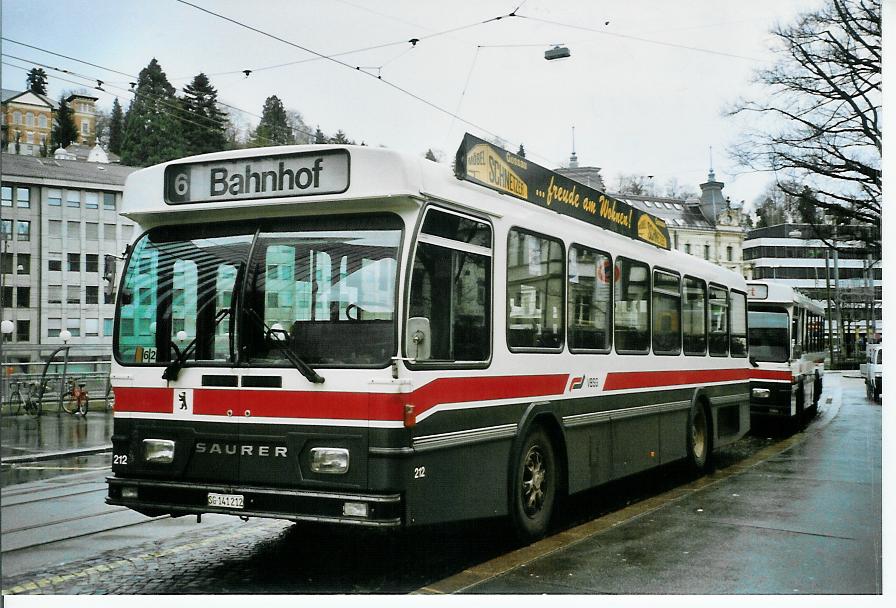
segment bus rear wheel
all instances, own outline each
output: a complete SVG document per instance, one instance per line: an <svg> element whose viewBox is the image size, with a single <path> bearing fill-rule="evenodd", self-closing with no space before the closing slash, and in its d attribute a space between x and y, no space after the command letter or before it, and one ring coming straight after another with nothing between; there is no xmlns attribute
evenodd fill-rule
<svg viewBox="0 0 896 608"><path fill-rule="evenodd" d="M510 510L515 533L519 539L525 542L532 542L543 537L548 529L557 495L557 465L552 441L546 432L540 427L533 430L527 435L517 458L511 483Z"/></svg>
<svg viewBox="0 0 896 608"><path fill-rule="evenodd" d="M692 407L688 419L687 442L687 457L689 466L697 472L705 472L710 467L712 448L712 438L709 415L705 403L697 402Z"/></svg>

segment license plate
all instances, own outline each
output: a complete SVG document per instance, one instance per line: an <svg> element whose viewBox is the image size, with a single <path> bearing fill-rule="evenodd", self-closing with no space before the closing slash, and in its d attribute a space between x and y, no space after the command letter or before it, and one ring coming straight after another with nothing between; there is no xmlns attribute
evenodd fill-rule
<svg viewBox="0 0 896 608"><path fill-rule="evenodd" d="M208 493L208 506L234 508L240 509L244 508L244 495L238 495L226 494Z"/></svg>

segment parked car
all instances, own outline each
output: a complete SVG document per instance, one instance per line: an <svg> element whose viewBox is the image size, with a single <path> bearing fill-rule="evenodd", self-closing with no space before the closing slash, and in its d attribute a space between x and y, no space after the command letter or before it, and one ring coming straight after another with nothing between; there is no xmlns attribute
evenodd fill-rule
<svg viewBox="0 0 896 608"><path fill-rule="evenodd" d="M882 345L878 344L869 346L866 362L860 366L860 372L865 381L867 396L877 401L881 401L882 387Z"/></svg>

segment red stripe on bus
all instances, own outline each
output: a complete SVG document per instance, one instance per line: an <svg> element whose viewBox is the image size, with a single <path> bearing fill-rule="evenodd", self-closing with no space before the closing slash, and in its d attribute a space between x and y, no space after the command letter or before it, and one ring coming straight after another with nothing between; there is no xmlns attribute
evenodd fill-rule
<svg viewBox="0 0 896 608"><path fill-rule="evenodd" d="M127 412L173 413L173 389L165 388L144 388L114 387L115 403L114 407L116 411Z"/></svg>
<svg viewBox="0 0 896 608"><path fill-rule="evenodd" d="M505 399L538 397L563 393L569 376L565 374L552 375L466 378L444 378L435 380L410 393L399 394L269 390L241 391L222 389L196 389L193 394L193 413L200 415L225 415L229 409L235 415L245 415L246 410L251 411L251 417L263 417L374 420L381 421L403 421L405 404L413 405L417 416L441 403L463 403Z"/></svg>
<svg viewBox="0 0 896 608"><path fill-rule="evenodd" d="M754 379L780 380L793 381L793 373L789 370L785 371L777 370L765 370L753 369L750 373L751 378Z"/></svg>
<svg viewBox="0 0 896 608"><path fill-rule="evenodd" d="M606 391L629 389L706 383L748 380L751 374L750 369L734 369L696 370L653 371L635 372L614 372L608 373L604 388Z"/></svg>

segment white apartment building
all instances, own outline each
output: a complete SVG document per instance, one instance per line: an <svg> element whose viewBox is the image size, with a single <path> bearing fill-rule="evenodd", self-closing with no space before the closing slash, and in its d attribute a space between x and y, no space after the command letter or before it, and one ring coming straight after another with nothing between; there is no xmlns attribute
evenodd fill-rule
<svg viewBox="0 0 896 608"><path fill-rule="evenodd" d="M14 332L4 336L3 360L7 362L38 361L62 343L60 333L67 329L72 335L70 342L85 359L102 360L110 357L114 316L114 299L110 284L115 288L122 269L122 256L126 246L137 237L135 224L119 215L125 178L138 168L111 164L54 159L3 153L2 158L2 199L0 203L0 276L2 280L2 319L14 322Z"/></svg>

